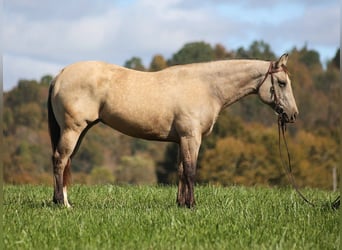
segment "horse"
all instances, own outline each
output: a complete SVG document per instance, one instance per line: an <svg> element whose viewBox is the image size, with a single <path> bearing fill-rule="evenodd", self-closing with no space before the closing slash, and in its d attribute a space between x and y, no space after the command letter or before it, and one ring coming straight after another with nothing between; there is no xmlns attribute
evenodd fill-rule
<svg viewBox="0 0 342 250"><path fill-rule="evenodd" d="M86 132L94 125L101 122L122 133L134 137L150 140L173 142L179 144L178 157L178 189L176 202L179 206L191 208L195 205L194 187L197 159L202 137L209 135L212 130L220 111L244 97L251 94L257 94L263 103L268 105L287 123L293 123L296 119L298 112L286 64L288 60L288 54L284 54L278 60L272 61L236 59L173 66L156 72L142 72L99 61L84 61L75 63L66 67L51 81L48 98L48 119L52 150L53 179L54 185L53 202L70 208L67 196L67 187L70 183L70 171L71 160L76 153Z"/></svg>

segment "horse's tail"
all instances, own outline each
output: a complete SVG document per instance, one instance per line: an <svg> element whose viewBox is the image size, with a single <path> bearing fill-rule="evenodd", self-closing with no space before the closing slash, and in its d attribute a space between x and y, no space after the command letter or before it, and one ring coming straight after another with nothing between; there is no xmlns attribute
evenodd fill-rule
<svg viewBox="0 0 342 250"><path fill-rule="evenodd" d="M48 123L49 131L51 142L52 150L52 154L54 154L57 148L60 139L61 133L60 127L57 121L52 107L51 98L52 91L54 87L55 79L51 82L50 88L49 86L49 91L47 103L48 113ZM63 183L68 186L71 182L71 172L70 167L71 163L71 159L68 159L68 161L65 167L63 174Z"/></svg>
<svg viewBox="0 0 342 250"><path fill-rule="evenodd" d="M57 121L52 107L51 98L52 91L54 87L54 81L55 81L54 79L51 83L49 90L48 101L47 100L48 110L48 119L49 131L51 142L53 153L56 151L57 146L60 139L60 128Z"/></svg>

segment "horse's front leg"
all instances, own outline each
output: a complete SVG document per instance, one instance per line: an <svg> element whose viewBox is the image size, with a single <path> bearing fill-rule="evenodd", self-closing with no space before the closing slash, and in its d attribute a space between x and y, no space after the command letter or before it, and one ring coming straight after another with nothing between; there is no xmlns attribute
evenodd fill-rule
<svg viewBox="0 0 342 250"><path fill-rule="evenodd" d="M187 195L187 190L186 181L184 173L183 163L181 159L181 152L179 148L178 153L178 187L177 200L177 204L180 206L185 206L185 198Z"/></svg>
<svg viewBox="0 0 342 250"><path fill-rule="evenodd" d="M179 193L178 198L178 204L185 205L189 208L193 207L195 204L194 190L194 186L196 171L198 153L201 141L201 136L192 136L190 137L185 137L181 138L180 147L180 158L182 166L183 171L179 171L180 180L178 190Z"/></svg>

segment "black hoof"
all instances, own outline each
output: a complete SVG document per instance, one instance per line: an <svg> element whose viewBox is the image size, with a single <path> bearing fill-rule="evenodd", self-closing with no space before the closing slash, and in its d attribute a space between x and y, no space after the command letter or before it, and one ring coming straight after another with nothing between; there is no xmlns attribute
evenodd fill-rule
<svg viewBox="0 0 342 250"><path fill-rule="evenodd" d="M58 198L54 196L53 198L53 202L56 204L60 204L63 205L64 203L64 201L63 196L61 199L60 197Z"/></svg>

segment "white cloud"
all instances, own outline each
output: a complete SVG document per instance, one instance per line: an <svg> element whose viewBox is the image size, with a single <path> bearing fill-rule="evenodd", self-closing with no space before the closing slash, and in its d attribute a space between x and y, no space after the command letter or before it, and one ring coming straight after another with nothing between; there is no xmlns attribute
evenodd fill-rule
<svg viewBox="0 0 342 250"><path fill-rule="evenodd" d="M314 6L304 9L302 14L289 20L283 22L276 26L270 27L265 31L261 26L257 33L262 34L265 41L266 41L272 45L273 49L279 48L285 50L291 49L294 47L300 48L305 45L307 45L309 49L314 49L319 52L323 61L330 59L334 56L339 45L339 32L340 24L339 9L332 5L325 6Z"/></svg>
<svg viewBox="0 0 342 250"><path fill-rule="evenodd" d="M94 55L100 51L103 46L107 43L106 33L110 33L111 28L117 24L111 17L116 15L111 11L104 14L106 15L96 16L85 16L81 18L73 20L52 19L42 22L42 20L32 20L19 16L13 15L9 17L4 31L5 35L5 50L10 53L21 54L28 56L33 56L44 57L48 59L60 61L68 61L75 57L82 57L89 53Z"/></svg>
<svg viewBox="0 0 342 250"><path fill-rule="evenodd" d="M60 1L50 0L5 0L4 2L5 12L10 13L17 13L26 18L32 20L49 20L53 19L72 20L80 18L86 16L98 16L109 8L113 6L113 2L118 5L122 2L129 2L129 0L118 0L114 1L100 0L93 1L87 0Z"/></svg>
<svg viewBox="0 0 342 250"><path fill-rule="evenodd" d="M47 75L56 75L62 69L62 65L57 64L39 60L40 59L34 59L25 57L8 55L5 54L3 57L3 74L5 86L4 84L4 90L6 91L10 89L16 85L19 79L29 79L40 80L42 76Z"/></svg>
<svg viewBox="0 0 342 250"><path fill-rule="evenodd" d="M294 20L286 27L286 23L284 26L288 34L292 39L301 38L305 40L314 44L320 45L324 44L333 46L339 44L339 24L340 26L339 9L335 6L331 5L329 6L324 6L309 8L305 10L304 14L300 17Z"/></svg>

